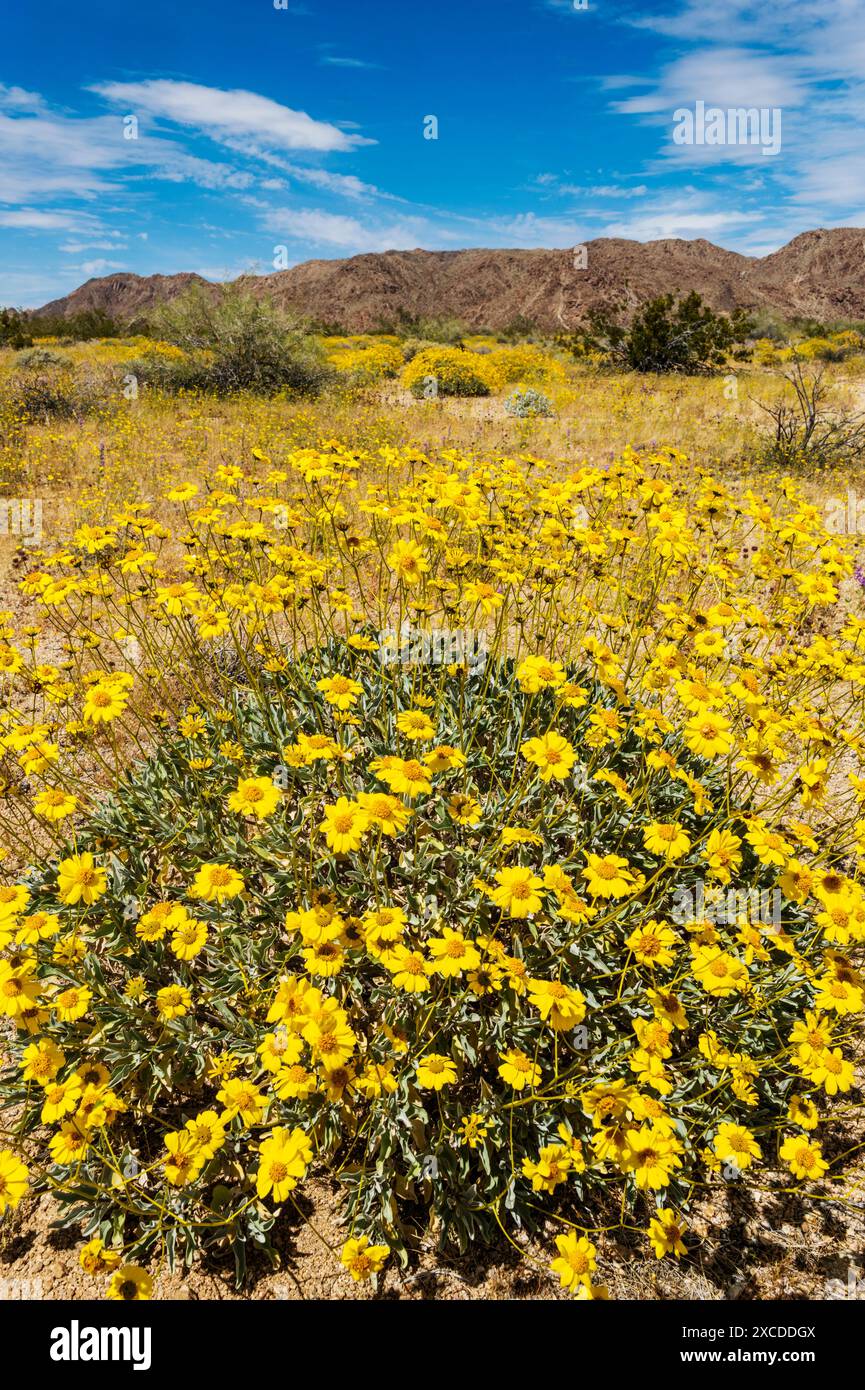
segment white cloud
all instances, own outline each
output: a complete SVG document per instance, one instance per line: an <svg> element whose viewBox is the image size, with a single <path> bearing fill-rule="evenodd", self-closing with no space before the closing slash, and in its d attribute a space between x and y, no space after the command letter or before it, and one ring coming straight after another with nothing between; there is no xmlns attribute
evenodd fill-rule
<svg viewBox="0 0 865 1390"><path fill-rule="evenodd" d="M612 237L643 241L677 238L720 238L726 242L734 232L737 240L748 235L753 224L761 219L755 210L716 207L711 195L694 188L684 188L675 195L659 191L630 216L610 219L611 209L595 205L580 209L579 218L537 216L531 210L511 217L475 222L470 233L474 237L481 234L484 245L529 248L567 248L601 237Z"/></svg>
<svg viewBox="0 0 865 1390"><path fill-rule="evenodd" d="M145 176L177 183L190 183L212 192L243 192L258 182L258 174L234 164L193 155L168 136L140 134L138 139L124 139L121 116L78 117L44 111L9 114L0 109L0 204L19 205L70 197L92 202L115 191L121 181L129 184ZM237 140L238 153L280 166L295 180L353 199L376 196L378 191L355 177L291 163ZM228 136L223 143L230 148L232 141Z"/></svg>
<svg viewBox="0 0 865 1390"><path fill-rule="evenodd" d="M623 114L672 116L674 109L681 106L692 106L697 100L723 107L795 107L804 100L805 85L788 58L750 51L742 48L725 47L700 50L686 54L664 68L646 92L613 103L613 109Z"/></svg>
<svg viewBox="0 0 865 1390"><path fill-rule="evenodd" d="M126 268L123 263L110 261L105 259L96 259L84 262L76 268L88 277L94 277L101 276L112 270L121 270Z"/></svg>
<svg viewBox="0 0 865 1390"><path fill-rule="evenodd" d="M343 175L320 169L285 165L286 172L297 181L315 187L349 198L358 199L388 196L373 186L365 183L353 175Z"/></svg>
<svg viewBox="0 0 865 1390"><path fill-rule="evenodd" d="M243 90L225 90L165 79L151 79L135 83L100 83L90 89L113 103L123 106L131 113L144 114L195 129L219 141L230 139L255 139L266 148L299 151L348 151L360 144L372 143L362 137L348 135L335 125L314 119L305 112L295 110L261 95Z"/></svg>
<svg viewBox="0 0 865 1390"><path fill-rule="evenodd" d="M40 94L30 92L18 87L10 87L0 82L0 107L13 110L24 111L38 111L44 109L45 104Z"/></svg>
<svg viewBox="0 0 865 1390"><path fill-rule="evenodd" d="M568 247L589 240L593 233L589 232L585 219L578 222L565 218L540 217L530 211L509 217L492 219L489 223L479 224L477 230L487 235L487 244L520 248Z"/></svg>
<svg viewBox="0 0 865 1390"><path fill-rule="evenodd" d="M643 197L649 192L648 186L644 183L633 186L612 184L581 186L565 182L559 183L555 175L547 174L537 178L534 182L542 187L548 187L559 196L624 200Z"/></svg>
<svg viewBox="0 0 865 1390"><path fill-rule="evenodd" d="M23 208L12 211L0 211L0 227L42 231L61 230L69 231L81 227L82 221L80 214L55 211L44 211L27 208Z"/></svg>
<svg viewBox="0 0 865 1390"><path fill-rule="evenodd" d="M683 0L677 12L662 14L633 10L620 14L622 22L691 44L691 50L663 68L651 83L637 77L604 79L605 88L648 86L646 111L665 110L673 101L702 98L716 105L774 105L801 110L813 130L824 120L865 113L865 37L860 0L820 0L820 4L797 4L787 0L726 0L722 12L700 0Z"/></svg>
<svg viewBox="0 0 865 1390"><path fill-rule="evenodd" d="M202 159L179 150L168 141L153 142L157 146L154 150L142 149L142 162L153 162L152 174L171 182L194 182L197 186L210 190L245 190L256 182L256 175L220 162Z"/></svg>
<svg viewBox="0 0 865 1390"><path fill-rule="evenodd" d="M96 250L118 251L124 249L127 244L122 238L111 240L66 241L58 249L64 254L77 255L85 251Z"/></svg>
<svg viewBox="0 0 865 1390"><path fill-rule="evenodd" d="M227 283L247 275L259 275L271 272L273 268L271 264L264 264L260 262L245 261L229 265L215 266L205 265L193 266L194 271L205 279L215 283Z"/></svg>
<svg viewBox="0 0 865 1390"><path fill-rule="evenodd" d="M787 192L790 203L813 206L818 217L827 214L833 215L841 207L858 207L865 184L865 150L863 146L861 129L853 129L846 126L828 126L823 124L817 136L817 157L799 162L790 177Z"/></svg>
<svg viewBox="0 0 865 1390"><path fill-rule="evenodd" d="M227 147L249 158L255 159L281 171L297 182L333 193L339 196L355 199L364 198L384 198L397 201L374 186L363 182L354 175L345 175L313 166L304 166L275 155L252 142L227 138L225 142ZM267 187L267 183L262 183L261 187Z"/></svg>
<svg viewBox="0 0 865 1390"><path fill-rule="evenodd" d="M629 218L609 223L604 226L601 235L646 241L676 238L704 238L713 240L752 224L760 218L758 212L713 210L695 211L688 201L677 204L668 202L661 206Z"/></svg>
<svg viewBox="0 0 865 1390"><path fill-rule="evenodd" d="M335 247L353 254L375 251L411 249L421 244L425 233L434 235L434 229L420 219L381 225L366 224L353 217L330 213L319 209L271 210L263 219L263 224L268 231L291 240L303 241L317 247Z"/></svg>
<svg viewBox="0 0 865 1390"><path fill-rule="evenodd" d="M245 188L254 183L254 176L233 166L192 156L170 139L155 138L124 140L122 124L117 117L80 118L42 113L12 116L0 112L0 203L17 204L69 196L90 201L115 191L114 179L123 174L134 176L147 170L150 176L193 183L208 189Z"/></svg>
<svg viewBox="0 0 865 1390"><path fill-rule="evenodd" d="M761 166L763 223L779 205L796 208L789 221L810 215L812 227L844 208L856 208L863 181L862 126L865 121L865 31L860 0L820 0L820 4L797 4L787 0L726 0L722 10L701 0L682 0L676 9L663 13L644 7L619 10L616 19L674 41L681 50L651 78L609 76L600 85L617 96L609 109L663 130L657 159L649 167L653 173L691 166L718 172L725 164ZM697 100L719 107L781 108L781 153L769 160L758 145L676 145L672 139L675 109L692 108ZM726 186L718 184L718 206L726 205ZM746 183L737 179L736 194L746 191Z"/></svg>
<svg viewBox="0 0 865 1390"><path fill-rule="evenodd" d="M103 172L119 161L118 140L109 143L109 132L101 121L85 121L39 114L11 116L0 112L0 202L12 204L67 195L89 200L109 191L111 187Z"/></svg>
<svg viewBox="0 0 865 1390"><path fill-rule="evenodd" d="M685 0L675 13L653 13L644 7L620 15L625 23L685 42L710 44L735 42L750 46L756 51L770 49L790 58L798 70L827 78L862 79L865 75L865 31L860 0L821 0L817 3L797 3L793 0L725 0L722 11L703 0Z"/></svg>
<svg viewBox="0 0 865 1390"><path fill-rule="evenodd" d="M341 57L333 55L329 55L321 57L320 62L325 65L354 69L378 69L381 65L350 57Z"/></svg>

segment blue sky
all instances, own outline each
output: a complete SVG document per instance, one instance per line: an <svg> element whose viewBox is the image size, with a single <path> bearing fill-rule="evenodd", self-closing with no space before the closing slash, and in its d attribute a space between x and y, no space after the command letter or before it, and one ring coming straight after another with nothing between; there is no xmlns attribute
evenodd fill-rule
<svg viewBox="0 0 865 1390"><path fill-rule="evenodd" d="M43 0L6 12L0 62L0 303L36 306L98 274L195 271L215 280L274 269L274 254L288 263L396 248L571 246L602 235L650 239L700 236L748 254L764 254L814 226L865 225L865 17L863 0L670 0L589 0L585 10L566 0L283 0L167 0L132 5L116 0ZM752 145L683 145L673 140L675 110L709 105L780 108L782 147L775 157ZM438 118L438 139L423 138L427 116Z"/></svg>

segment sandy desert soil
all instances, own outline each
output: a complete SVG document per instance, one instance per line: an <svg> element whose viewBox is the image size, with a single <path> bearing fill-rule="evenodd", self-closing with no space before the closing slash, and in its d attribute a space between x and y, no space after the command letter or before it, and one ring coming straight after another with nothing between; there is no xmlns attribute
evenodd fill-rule
<svg viewBox="0 0 865 1390"><path fill-rule="evenodd" d="M865 1298L865 1165L849 1177L843 1193L835 1188L821 1201L783 1190L755 1193L739 1185L721 1183L701 1196L689 1214L692 1248L680 1264L657 1261L638 1236L630 1244L598 1236L599 1270L612 1298L648 1300L819 1300L842 1297ZM338 1185L319 1180L305 1186L297 1210L283 1213L274 1235L282 1266L274 1271L263 1261L253 1262L247 1288L236 1290L232 1263L196 1265L188 1272L160 1272L153 1296L163 1299L236 1299L283 1300L369 1298L401 1299L554 1299L562 1296L556 1277L547 1270L554 1230L542 1241L527 1242L522 1253L507 1247L485 1251L474 1248L463 1257L436 1252L431 1241L407 1270L387 1269L377 1293L354 1283L339 1264L339 1250L347 1235L339 1220ZM26 1200L0 1228L0 1298L86 1299L101 1296L103 1281L86 1276L77 1262L81 1241L75 1232L52 1229L57 1209L50 1195Z"/></svg>

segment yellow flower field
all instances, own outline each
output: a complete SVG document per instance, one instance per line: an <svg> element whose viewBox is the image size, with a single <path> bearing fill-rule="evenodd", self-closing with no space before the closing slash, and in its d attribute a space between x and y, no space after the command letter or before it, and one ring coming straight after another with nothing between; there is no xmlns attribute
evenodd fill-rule
<svg viewBox="0 0 865 1390"><path fill-rule="evenodd" d="M698 1197L725 1184L842 1203L855 1199L857 1070L864 1003L865 623L854 537L834 533L808 482L699 460L658 442L579 459L549 424L514 425L510 450L424 400L384 417L372 406L204 405L153 400L92 427L52 426L33 432L31 466L48 489L74 454L91 480L16 575L0 646L4 885L0 890L0 1011L6 1024L0 1087L0 1215L46 1189L81 1240L81 1265L110 1298L148 1298L159 1270L232 1254L242 1282L250 1249L265 1252L308 1181L327 1173L340 1182L345 1229L335 1262L360 1283L411 1261L430 1232L443 1249L509 1242L577 1298L604 1298L610 1271L602 1237L619 1230L652 1260L689 1261L700 1248L688 1216ZM508 381L575 383L516 347L486 357ZM395 349L333 346L353 372L370 350L396 370ZM610 380L607 427L634 387ZM405 369L422 381L422 353Z"/></svg>

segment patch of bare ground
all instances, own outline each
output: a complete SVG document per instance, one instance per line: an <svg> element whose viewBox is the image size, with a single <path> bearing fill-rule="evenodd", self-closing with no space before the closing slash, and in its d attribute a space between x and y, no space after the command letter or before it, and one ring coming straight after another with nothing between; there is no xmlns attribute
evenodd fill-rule
<svg viewBox="0 0 865 1390"><path fill-rule="evenodd" d="M841 1184L824 1184L818 1197L788 1189L783 1178L764 1188L720 1181L703 1192L689 1210L690 1252L681 1262L655 1259L642 1232L617 1232L596 1237L600 1278L617 1300L822 1300L839 1296L865 1274L865 1165L860 1163ZM516 1249L504 1243L489 1249L474 1246L463 1256L437 1250L431 1240L423 1243L405 1271L393 1263L385 1271L377 1291L352 1281L338 1261L347 1232L341 1221L339 1184L320 1178L304 1186L294 1207L285 1207L273 1233L280 1264L275 1270L261 1258L252 1259L247 1286L235 1287L233 1259L198 1261L189 1271L159 1271L153 1296L160 1299L293 1301L379 1298L389 1300L552 1300L566 1297L548 1266L554 1254L554 1227ZM0 1226L0 1288L9 1297L82 1300L100 1296L105 1282L84 1274L77 1256L82 1242L76 1233L53 1228L58 1209L49 1194L24 1201ZM833 1137L826 1142L827 1156L833 1157ZM848 1149L852 1140L848 1129L842 1143Z"/></svg>

